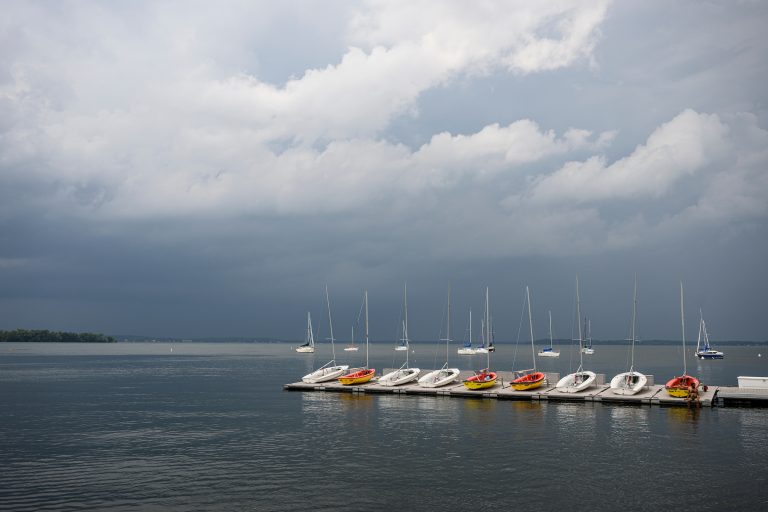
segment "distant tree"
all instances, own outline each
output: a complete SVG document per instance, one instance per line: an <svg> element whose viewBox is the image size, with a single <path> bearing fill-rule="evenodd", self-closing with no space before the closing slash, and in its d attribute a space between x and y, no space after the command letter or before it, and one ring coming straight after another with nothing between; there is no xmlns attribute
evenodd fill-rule
<svg viewBox="0 0 768 512"><path fill-rule="evenodd" d="M12 331L0 330L0 342L52 342L56 343L60 342L67 343L77 342L82 343L112 343L116 342L115 338L98 333L83 333L61 332L45 330L35 330L17 329Z"/></svg>

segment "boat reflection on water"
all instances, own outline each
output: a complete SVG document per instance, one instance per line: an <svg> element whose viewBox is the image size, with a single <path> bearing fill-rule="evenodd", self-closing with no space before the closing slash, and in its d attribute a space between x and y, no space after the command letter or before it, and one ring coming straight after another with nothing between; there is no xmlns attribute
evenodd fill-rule
<svg viewBox="0 0 768 512"><path fill-rule="evenodd" d="M559 403L554 405L555 415L555 421L560 435L566 439L571 438L574 442L593 441L596 439L597 433L596 425L597 421L597 410L603 406L592 403Z"/></svg>

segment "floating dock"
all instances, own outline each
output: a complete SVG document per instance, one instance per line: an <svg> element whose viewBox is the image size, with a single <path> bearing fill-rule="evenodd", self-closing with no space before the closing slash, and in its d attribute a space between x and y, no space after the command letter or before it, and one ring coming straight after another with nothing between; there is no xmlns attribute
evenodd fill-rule
<svg viewBox="0 0 768 512"><path fill-rule="evenodd" d="M648 385L635 395L616 395L610 391L610 386L605 384L605 374L598 374L594 386L577 393L564 393L557 390L555 386L561 376L557 373L545 373L546 377L544 384L536 389L525 391L514 390L509 383L515 378L515 372L497 371L498 381L494 387L478 390L468 390L461 381L474 374L469 371L462 371L457 382L438 388L427 388L419 386L416 380L402 386L384 386L374 381L356 386L345 386L335 381L313 384L298 382L283 385L285 390L296 391L319 391L376 394L397 394L443 396L465 398L480 398L504 400L537 400L579 402L601 402L613 404L676 406L689 406L687 399L670 397L661 385L654 384L653 376L649 376ZM768 407L768 390L744 389L732 387L708 386L707 390L700 390L699 399L702 407ZM421 375L428 373L432 370L422 370ZM393 370L385 369L383 374Z"/></svg>

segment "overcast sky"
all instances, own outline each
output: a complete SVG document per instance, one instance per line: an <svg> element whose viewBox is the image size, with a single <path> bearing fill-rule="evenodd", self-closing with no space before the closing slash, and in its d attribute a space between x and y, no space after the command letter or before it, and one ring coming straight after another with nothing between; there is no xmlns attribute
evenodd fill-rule
<svg viewBox="0 0 768 512"><path fill-rule="evenodd" d="M552 310L556 336L571 337L576 274L581 282L582 310L591 318L595 339L628 337L634 274L638 279L639 335L648 338L680 338L679 281L685 283L688 338L696 337L698 307L703 308L712 339L767 340L768 239L768 3L756 1L358 2L75 2L4 1L0 27L0 329L36 328L177 337L238 336L303 337L306 310L323 322L323 285L329 284L336 334L344 338L356 316L364 288L370 292L372 338L395 340L404 282L408 282L410 331L419 340L438 336L447 289L452 286L456 338L464 332L468 308L481 312L485 285L489 286L498 339L516 339L525 285L531 286L535 335L545 337L547 310Z"/></svg>

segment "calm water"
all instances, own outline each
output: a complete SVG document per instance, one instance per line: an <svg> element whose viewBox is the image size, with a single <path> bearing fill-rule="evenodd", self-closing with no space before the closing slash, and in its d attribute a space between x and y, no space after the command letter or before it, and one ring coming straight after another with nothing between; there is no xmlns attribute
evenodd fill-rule
<svg viewBox="0 0 768 512"><path fill-rule="evenodd" d="M540 510L608 510L627 509L758 510L768 506L768 409L701 409L538 403L403 396L353 396L349 394L284 392L281 387L330 359L326 345L315 355L301 355L280 344L214 344L0 345L0 510L329 510L344 506L374 510L395 507L404 510L464 510L477 507L536 507ZM766 347L723 347L727 353L725 361L689 362L689 371L711 384L736 385L736 375L768 375L768 354L756 357ZM665 379L681 372L682 356L679 347L639 347L635 355L638 369ZM586 357L585 368L612 375L625 370L627 347L598 346L596 355ZM530 366L530 349L501 346L491 364L499 370ZM433 346L416 346L412 364L427 368L443 362ZM390 346L372 346L371 364L378 368L400 363ZM579 361L564 347L560 359L539 362L543 369L564 373ZM481 367L480 356L458 358L453 348L451 358L463 368ZM348 361L359 365L362 351Z"/></svg>

